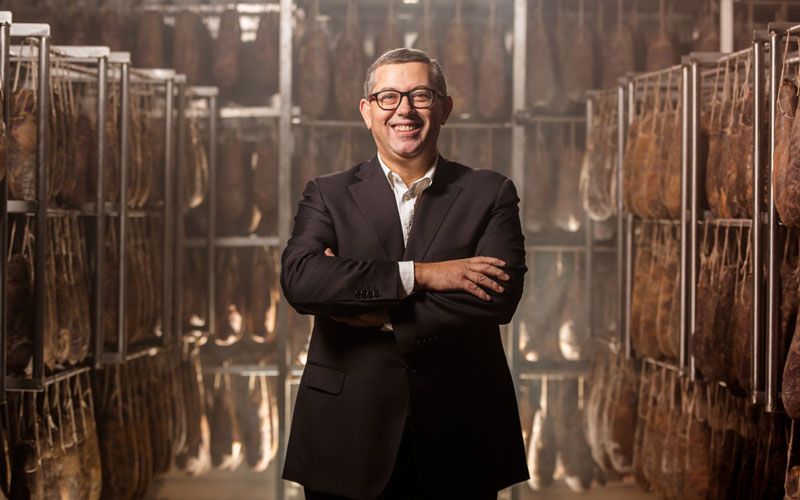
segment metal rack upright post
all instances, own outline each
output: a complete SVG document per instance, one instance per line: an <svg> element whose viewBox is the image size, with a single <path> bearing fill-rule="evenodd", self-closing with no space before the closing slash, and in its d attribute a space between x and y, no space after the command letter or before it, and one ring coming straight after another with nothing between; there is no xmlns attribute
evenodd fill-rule
<svg viewBox="0 0 800 500"><path fill-rule="evenodd" d="M7 243L8 237L7 232L8 224L7 207L8 195L7 154L2 159L3 163L0 167L0 171L5 173L0 180L0 363L0 404L4 404L6 400L6 362L7 302L6 298L7 282ZM10 121L10 101L8 79L10 71L10 28L13 20L12 13L7 11L0 11L0 87L2 91L2 113L3 127L5 131L5 140L7 140Z"/></svg>

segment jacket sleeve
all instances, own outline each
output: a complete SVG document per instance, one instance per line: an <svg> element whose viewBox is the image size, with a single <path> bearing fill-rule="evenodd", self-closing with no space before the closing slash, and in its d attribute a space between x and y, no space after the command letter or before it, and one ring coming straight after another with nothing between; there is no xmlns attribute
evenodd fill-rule
<svg viewBox="0 0 800 500"><path fill-rule="evenodd" d="M516 189L510 179L505 179L498 192L485 231L480 237L474 255L500 258L506 262L504 270L510 277L509 282L501 282L505 290L502 294L487 289L492 301L484 301L467 292L424 292L412 294L396 306L390 308L390 319L402 350L406 351L413 348L419 338L437 335L458 334L459 328L493 327L510 322L522 296L525 273L527 269L525 262L524 236L521 229Z"/></svg>
<svg viewBox="0 0 800 500"><path fill-rule="evenodd" d="M315 179L307 184L295 218L292 234L282 255L281 284L286 300L301 314L332 315L356 315L384 308L399 301L400 277L397 261L360 260L344 257L329 257L324 255L325 248L337 249L337 241L332 218L325 204L322 193Z"/></svg>

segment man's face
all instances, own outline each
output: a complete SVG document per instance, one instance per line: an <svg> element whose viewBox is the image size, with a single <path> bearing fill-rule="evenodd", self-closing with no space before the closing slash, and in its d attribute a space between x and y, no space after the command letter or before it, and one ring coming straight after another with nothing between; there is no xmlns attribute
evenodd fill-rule
<svg viewBox="0 0 800 500"><path fill-rule="evenodd" d="M446 121L452 108L452 101L450 97L441 97L436 95L431 106L425 109L417 109L412 106L407 96L403 97L398 108L394 110L382 110L375 100L360 100L360 110L367 127L371 130L379 152L383 158L389 160L403 158L413 158L425 153L435 153L440 128ZM389 90L404 92L425 87L434 88L427 64L419 62L390 64L379 67L375 73L375 83L371 93Z"/></svg>

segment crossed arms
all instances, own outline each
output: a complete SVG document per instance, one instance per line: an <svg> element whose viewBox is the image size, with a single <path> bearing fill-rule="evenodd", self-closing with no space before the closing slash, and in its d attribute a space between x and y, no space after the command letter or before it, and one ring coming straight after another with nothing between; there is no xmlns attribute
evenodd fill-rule
<svg viewBox="0 0 800 500"><path fill-rule="evenodd" d="M485 229L479 238L476 248L477 257L433 263L415 263L415 292L400 300L400 279L397 262L377 260L358 260L346 257L325 255L325 249L338 247L332 219L326 207L318 185L313 180L307 185L298 209L292 236L282 256L281 284L288 302L300 313L343 317L351 317L387 309L396 333L412 328L417 334L449 327L483 324L492 325L504 324L510 321L521 297L525 273L524 240L520 229L517 194L512 182L506 179L499 188ZM357 292L366 288L381 290L380 296L365 297Z"/></svg>

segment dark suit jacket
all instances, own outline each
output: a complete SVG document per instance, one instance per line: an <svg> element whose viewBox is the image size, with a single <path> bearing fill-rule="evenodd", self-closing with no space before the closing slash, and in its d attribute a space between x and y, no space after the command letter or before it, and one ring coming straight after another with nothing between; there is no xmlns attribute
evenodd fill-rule
<svg viewBox="0 0 800 500"><path fill-rule="evenodd" d="M281 283L288 302L300 313L316 315L307 360L296 401L283 476L318 491L360 499L376 498L388 482L408 413L419 479L434 498L458 498L469 498L469 491L498 490L529 478L513 384L501 342L498 325L510 322L521 296L526 268L516 189L511 181L498 173L474 169L440 158L431 186L420 196L407 246L404 250L399 216L392 191L376 157L345 172L323 176L308 183L300 201L291 238L282 256ZM492 302L485 302L465 292L417 292L400 301L399 261L432 262L476 256L501 257L507 264L506 271L511 277L502 294L491 292ZM388 308L395 333L373 328L355 328L333 321L328 315L351 315ZM323 256L325 247L332 247L337 257Z"/></svg>

